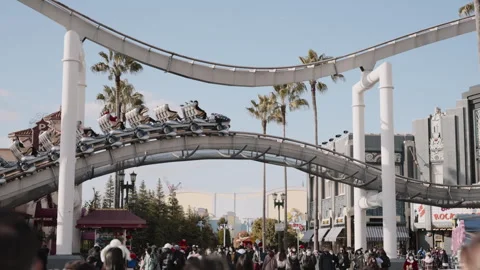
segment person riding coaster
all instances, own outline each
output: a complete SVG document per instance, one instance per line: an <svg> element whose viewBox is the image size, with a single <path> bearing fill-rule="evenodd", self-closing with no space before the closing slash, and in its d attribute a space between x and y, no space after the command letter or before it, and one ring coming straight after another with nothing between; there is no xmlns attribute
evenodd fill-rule
<svg viewBox="0 0 480 270"><path fill-rule="evenodd" d="M199 107L199 103L195 100L188 103L184 106L182 108L184 114L185 122L191 123L193 132L199 133L203 132L203 128L206 128L210 130L215 130L223 134L228 133L230 126L230 118L218 113L212 113L209 117L204 110Z"/></svg>
<svg viewBox="0 0 480 270"><path fill-rule="evenodd" d="M41 156L37 157L38 153L36 149L32 146L25 146L23 142L22 142L17 135L16 137L14 137L12 145L9 147L12 153L18 161L18 164L22 171L29 173L35 171L36 169L35 163L46 160L48 160L48 156Z"/></svg>
<svg viewBox="0 0 480 270"><path fill-rule="evenodd" d="M127 121L132 128L138 130L144 131L148 134L152 134L156 133L160 134L164 134L168 136L176 136L176 129L172 128L171 125L177 125L180 123L173 121L169 121L167 115L165 108L163 108L160 114L163 117L159 117L158 108L155 111L157 114L158 121L150 117L148 114L149 109L145 105L140 105L125 114Z"/></svg>
<svg viewBox="0 0 480 270"><path fill-rule="evenodd" d="M119 146L124 143L120 141L122 138L131 137L135 137L141 141L144 141L149 139L148 133L138 128L131 129L127 129L122 121L119 120L117 116L111 115L109 111L105 110L102 115L98 120L101 129L104 134L107 135L107 142L112 145L113 144L118 144L114 146Z"/></svg>

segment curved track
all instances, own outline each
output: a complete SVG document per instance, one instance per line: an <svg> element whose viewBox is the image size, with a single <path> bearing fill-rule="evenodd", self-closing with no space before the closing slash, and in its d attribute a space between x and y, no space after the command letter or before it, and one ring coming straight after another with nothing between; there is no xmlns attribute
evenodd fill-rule
<svg viewBox="0 0 480 270"><path fill-rule="evenodd" d="M475 23L474 16L468 17L434 26L346 55L308 65L301 65L278 67L258 67L238 66L218 63L197 59L166 50L149 44L122 33L97 21L54 0L17 0L53 20L68 29L74 30L81 36L104 47L111 49L129 56L146 65L187 78L210 83L233 86L245 86L250 87L269 86L294 82L301 82L328 76L340 73L363 66L368 67L380 60L433 43L475 31Z"/></svg>
<svg viewBox="0 0 480 270"><path fill-rule="evenodd" d="M222 159L241 160L249 160L283 166L287 165L296 169L349 185L369 190L381 191L381 170L338 153L310 144L294 140L254 133L232 132L230 136L220 136L216 133L199 136L190 135L167 139L162 134L144 143L128 144L114 150L98 149L91 155L84 157L79 157L76 163L76 184L123 169L156 164L184 161ZM450 186L424 182L400 176L396 176L397 200L446 207L480 207L480 186ZM55 191L57 187L58 167L51 164L33 175L26 176L20 179L11 179L4 185L0 187L0 206L11 207L26 203ZM331 177L335 172L344 176L338 177Z"/></svg>

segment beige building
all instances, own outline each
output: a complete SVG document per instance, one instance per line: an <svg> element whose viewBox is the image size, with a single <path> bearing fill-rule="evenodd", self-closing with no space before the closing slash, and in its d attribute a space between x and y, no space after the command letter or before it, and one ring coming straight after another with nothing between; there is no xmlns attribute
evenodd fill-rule
<svg viewBox="0 0 480 270"><path fill-rule="evenodd" d="M256 192L240 193L216 193L182 190L176 191L178 202L185 210L190 209L194 210L199 209L207 209L209 213L212 217L219 217L231 211L241 218L257 218L262 216L262 194L261 190ZM289 222L300 223L304 223L307 210L307 192L305 187L291 187L288 189L287 200L288 218ZM275 189L267 191L267 218L278 219L278 211L274 206L273 194L277 193L280 199L280 193L283 193L284 189ZM284 211L282 208L281 213L281 221L285 220Z"/></svg>

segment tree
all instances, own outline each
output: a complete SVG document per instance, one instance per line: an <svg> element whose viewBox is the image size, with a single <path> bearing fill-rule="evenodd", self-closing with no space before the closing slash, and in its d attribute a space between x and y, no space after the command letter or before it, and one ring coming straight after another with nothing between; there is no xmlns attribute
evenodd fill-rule
<svg viewBox="0 0 480 270"><path fill-rule="evenodd" d="M314 118L314 141L315 145L318 145L318 117L317 104L316 97L317 91L321 94L326 93L328 89L326 84L318 80L309 80L312 101L311 102L313 110ZM311 64L327 60L333 58L324 54L318 55L314 50L310 49L306 57L299 57L300 61L304 64ZM330 77L334 83L340 80L345 81L344 75L340 74L335 74ZM317 205L319 201L318 190L318 185L315 190L314 201ZM318 250L318 239L315 239L314 244L314 248ZM315 176L315 182L317 186L319 182L318 176ZM315 218L315 227L318 228L318 218ZM317 213L314 214L317 216Z"/></svg>
<svg viewBox="0 0 480 270"><path fill-rule="evenodd" d="M462 17L470 16L474 14L475 10L474 6L474 2L472 2L460 7L458 11L459 16Z"/></svg>
<svg viewBox="0 0 480 270"><path fill-rule="evenodd" d="M268 96L264 95L258 95L258 101L251 100L251 107L246 108L250 115L256 119L260 121L262 129L263 134L266 134L267 130L267 124L273 121L278 121L278 118L275 118L275 100L272 95ZM266 162L263 165L263 193L262 212L263 228L266 229L266 166ZM264 236L260 238L265 243L265 238ZM266 246L263 246L264 251Z"/></svg>
<svg viewBox="0 0 480 270"><path fill-rule="evenodd" d="M116 94L114 95L115 99L115 108L116 116L121 117L122 100L120 99L121 95L120 90L122 89L121 82L121 76L127 73L134 74L141 72L143 69L142 65L134 60L134 59L119 53L109 50L108 54L104 52L99 52L100 57L102 58L101 62L94 64L91 68L92 72L99 73L108 74L108 80L114 80L115 84L115 88Z"/></svg>
<svg viewBox="0 0 480 270"><path fill-rule="evenodd" d="M278 235L275 231L275 225L277 221L269 218L266 223L267 223L266 231L265 236L265 242L263 242L263 246L268 247L273 247L277 246L278 240ZM256 219L253 224L252 227L251 237L253 241L260 238L262 234L262 219ZM286 246L293 246L296 242L296 235L293 229L289 226L286 234L284 237Z"/></svg>
<svg viewBox="0 0 480 270"><path fill-rule="evenodd" d="M282 125L282 134L285 139L286 136L286 126L287 122L286 118L287 114L287 111L292 112L304 108L308 108L309 105L307 100L302 97L307 91L306 87L304 83L291 83L289 84L278 85L274 86L274 90L273 95L276 102L275 103L276 110L275 111L275 115L278 120ZM284 192L285 196L284 207L284 212L285 218L287 218L288 214L287 201L288 189L287 166L284 166ZM285 219L285 223L284 233L286 234L288 227L288 223Z"/></svg>
<svg viewBox="0 0 480 270"><path fill-rule="evenodd" d="M217 236L218 234L218 243L223 246L227 246L227 247L232 245L231 241L231 237L230 230L227 228L220 228L218 231ZM224 243L224 234L225 234L226 241ZM226 230L225 233L224 232L224 230Z"/></svg>
<svg viewBox="0 0 480 270"><path fill-rule="evenodd" d="M115 196L115 184L112 176L111 175L106 183L103 199L103 202L102 207L105 208L113 208L114 204Z"/></svg>
<svg viewBox="0 0 480 270"><path fill-rule="evenodd" d="M120 119L125 122L125 113L133 107L144 104L144 98L142 94L136 91L133 85L126 80L120 80L120 91L116 91L116 87L111 87L107 85L104 85L103 93L98 93L96 99L100 101L104 104L104 109L111 111L116 110L116 96L118 93L121 106L120 115Z"/></svg>

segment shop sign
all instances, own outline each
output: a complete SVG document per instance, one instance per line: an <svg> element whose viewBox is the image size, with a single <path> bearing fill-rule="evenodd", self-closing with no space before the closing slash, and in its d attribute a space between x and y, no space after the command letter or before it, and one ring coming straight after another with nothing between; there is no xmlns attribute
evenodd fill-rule
<svg viewBox="0 0 480 270"><path fill-rule="evenodd" d="M423 204L413 204L414 212L414 223L425 223L425 216L426 212L425 207Z"/></svg>
<svg viewBox="0 0 480 270"><path fill-rule="evenodd" d="M456 215L463 214L469 214L476 215L480 214L480 210L479 212L478 209L474 208L448 208L432 207L432 223L441 223L450 222L454 219Z"/></svg>

